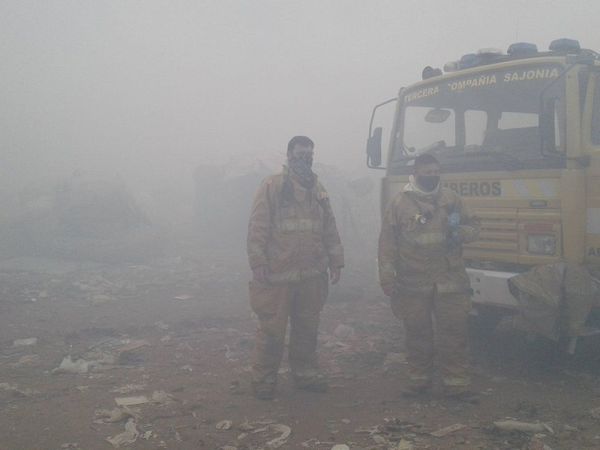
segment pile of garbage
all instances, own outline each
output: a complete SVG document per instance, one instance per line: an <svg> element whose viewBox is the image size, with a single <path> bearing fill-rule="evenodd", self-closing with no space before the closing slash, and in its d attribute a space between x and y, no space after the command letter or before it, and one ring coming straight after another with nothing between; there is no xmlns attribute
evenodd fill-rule
<svg viewBox="0 0 600 450"><path fill-rule="evenodd" d="M26 195L20 195L0 222L0 250L5 258L28 256L39 256L110 263L125 261L139 261L163 253L163 232L153 225L124 183L118 180L88 180L75 177L67 181L44 189L28 190Z"/></svg>

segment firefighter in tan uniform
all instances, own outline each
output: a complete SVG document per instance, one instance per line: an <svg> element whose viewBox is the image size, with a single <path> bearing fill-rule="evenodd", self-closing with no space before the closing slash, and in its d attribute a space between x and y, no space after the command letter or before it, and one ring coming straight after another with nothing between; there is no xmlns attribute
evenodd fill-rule
<svg viewBox="0 0 600 450"><path fill-rule="evenodd" d="M434 353L445 395L465 398L474 396L468 389L470 383L467 355L467 319L470 306L470 285L462 256L462 243L473 241L477 238L479 231L478 221L471 215L456 193L440 186L440 166L436 158L428 153L415 158L414 172L406 186L392 201L384 216L379 242L379 271L380 283L385 294L390 297L393 313L403 320L406 336L409 387L404 394L411 395L425 393L432 389ZM435 315L435 334L433 319Z"/></svg>
<svg viewBox="0 0 600 450"><path fill-rule="evenodd" d="M288 317L290 322L289 360L296 388L321 392L327 390L327 379L318 371L316 350L319 317L328 293L328 275L333 284L338 283L344 262L343 250L327 193L311 170L314 144L307 136L296 136L288 144L288 165L281 174L271 176L264 180L255 197L249 222L247 248L253 278L250 284L250 303L259 320L252 384L256 398L273 399L277 380L277 374L283 354Z"/></svg>

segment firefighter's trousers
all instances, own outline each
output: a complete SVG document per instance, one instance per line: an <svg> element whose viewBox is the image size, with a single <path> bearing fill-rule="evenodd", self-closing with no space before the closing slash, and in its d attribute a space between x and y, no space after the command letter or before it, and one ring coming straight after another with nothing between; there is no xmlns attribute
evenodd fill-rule
<svg viewBox="0 0 600 450"><path fill-rule="evenodd" d="M392 312L404 322L409 380L414 387L428 386L433 382L434 359L444 387L463 387L470 384L468 372L468 333L467 322L470 305L469 297L465 294L450 293L440 294L434 290L430 293L401 293L391 298Z"/></svg>
<svg viewBox="0 0 600 450"><path fill-rule="evenodd" d="M253 366L253 382L257 384L275 384L284 349L288 319L290 323L289 350L289 362L294 377L307 377L318 369L316 352L319 317L327 296L328 286L327 274L323 274L303 281L283 284L274 284L250 282L250 299L251 307L258 317L259 323L256 338L255 358Z"/></svg>

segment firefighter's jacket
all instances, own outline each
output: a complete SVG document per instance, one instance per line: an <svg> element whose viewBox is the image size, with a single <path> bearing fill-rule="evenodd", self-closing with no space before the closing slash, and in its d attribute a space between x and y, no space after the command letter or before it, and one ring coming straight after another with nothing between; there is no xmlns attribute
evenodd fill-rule
<svg viewBox="0 0 600 450"><path fill-rule="evenodd" d="M479 222L467 209L458 195L449 189L441 188L436 192L428 195L411 188L410 183L391 202L384 216L379 241L379 250L378 254L380 283L382 287L389 287L397 293L432 293L434 288L440 293L467 293L471 288L462 257L462 243L476 240L479 232ZM453 228L449 222L451 216L457 222Z"/></svg>
<svg viewBox="0 0 600 450"><path fill-rule="evenodd" d="M305 189L296 180L285 167L283 173L271 176L265 179L256 194L252 208L248 227L247 250L251 269L261 266L269 266L269 282L273 284L302 281L325 273L329 267L335 268L344 266L344 255L333 212L330 205L328 195L322 185L316 180L312 189Z"/></svg>

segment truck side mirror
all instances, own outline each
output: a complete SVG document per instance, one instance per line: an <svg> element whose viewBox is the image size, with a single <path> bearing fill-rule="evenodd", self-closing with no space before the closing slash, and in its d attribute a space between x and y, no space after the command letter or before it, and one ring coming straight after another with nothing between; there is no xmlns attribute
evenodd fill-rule
<svg viewBox="0 0 600 450"><path fill-rule="evenodd" d="M541 142L541 150L544 155L555 153L557 153L556 146L556 107L558 99L554 97L543 98L539 123Z"/></svg>
<svg viewBox="0 0 600 450"><path fill-rule="evenodd" d="M381 166L382 160L382 127L378 127L373 130L372 135L368 138L367 145L367 165L370 167L377 167Z"/></svg>

